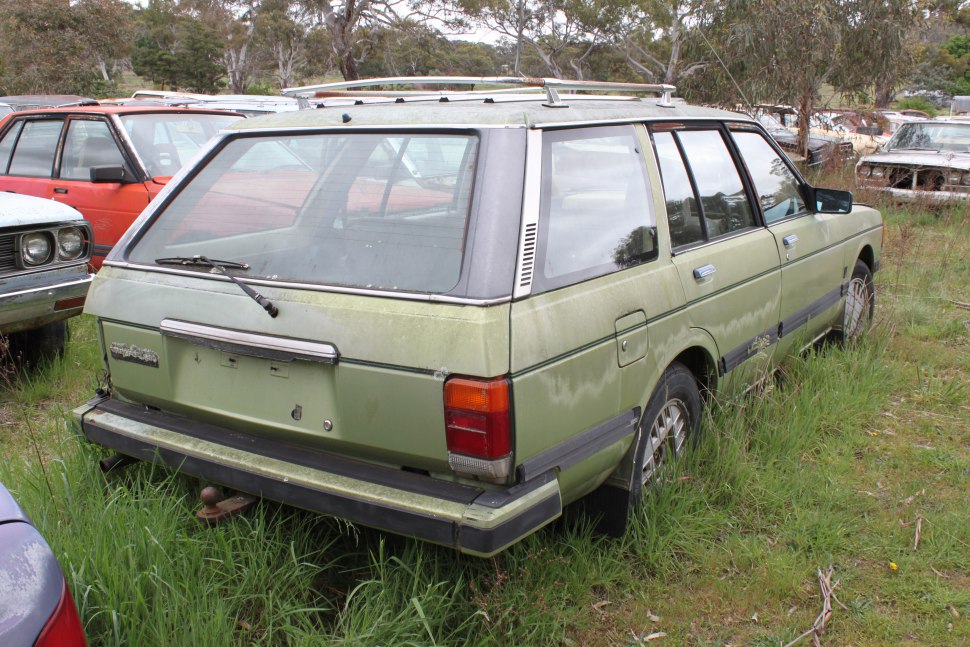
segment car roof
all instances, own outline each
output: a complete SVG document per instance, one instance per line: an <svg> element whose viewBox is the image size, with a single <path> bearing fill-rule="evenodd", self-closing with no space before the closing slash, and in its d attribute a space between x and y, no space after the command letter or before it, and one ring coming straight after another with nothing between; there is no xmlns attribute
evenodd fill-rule
<svg viewBox="0 0 970 647"><path fill-rule="evenodd" d="M253 118L230 126L230 130L250 130L376 126L403 127L414 126L459 127L483 126L488 127L541 127L553 125L603 124L647 120L695 120L714 119L754 123L750 117L734 112L679 103L664 104L653 98L579 95L561 95L562 104L550 107L542 94L489 94L479 92L471 96L455 93L443 99L438 96L387 98L383 100L361 101L359 105L347 105L348 98L340 98L336 105L328 105L325 99L317 109L281 113Z"/></svg>
<svg viewBox="0 0 970 647"><path fill-rule="evenodd" d="M218 109L191 109L183 107L159 106L95 105L91 106L80 106L56 108L47 108L28 110L15 113L19 116L46 114L56 115L61 114L81 114L104 115L116 114L123 115L131 114L160 113L207 114L228 114L242 116L231 111Z"/></svg>

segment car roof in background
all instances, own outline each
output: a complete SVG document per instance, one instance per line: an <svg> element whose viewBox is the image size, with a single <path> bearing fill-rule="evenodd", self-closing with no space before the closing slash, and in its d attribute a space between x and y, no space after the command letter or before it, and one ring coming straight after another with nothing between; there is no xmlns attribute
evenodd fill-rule
<svg viewBox="0 0 970 647"><path fill-rule="evenodd" d="M19 111L37 108L51 107L69 105L93 105L97 103L95 99L78 95L11 95L0 97L0 103L6 104Z"/></svg>
<svg viewBox="0 0 970 647"><path fill-rule="evenodd" d="M49 114L53 115L66 114L120 114L178 113L187 114L209 114L243 116L232 111L215 108L207 108L203 109L175 106L153 105L149 106L139 105L135 106L110 104L100 105L81 106L39 109L23 111L16 114L21 115L28 115Z"/></svg>

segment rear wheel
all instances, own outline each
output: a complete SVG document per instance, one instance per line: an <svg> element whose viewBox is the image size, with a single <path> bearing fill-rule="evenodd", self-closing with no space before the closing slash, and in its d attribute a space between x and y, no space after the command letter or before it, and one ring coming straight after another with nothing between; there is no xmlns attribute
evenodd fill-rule
<svg viewBox="0 0 970 647"><path fill-rule="evenodd" d="M29 367L62 355L68 336L67 322L63 320L47 324L36 329L14 333L8 335L10 356L16 364Z"/></svg>
<svg viewBox="0 0 970 647"><path fill-rule="evenodd" d="M702 403L696 380L691 372L684 365L674 362L664 373L648 404L646 412L641 420L638 436L638 442L635 465L640 478L641 490L660 480L669 472L674 461L686 450L688 443L695 441L699 426Z"/></svg>
<svg viewBox="0 0 970 647"><path fill-rule="evenodd" d="M871 323L874 311L875 297L872 274L868 266L862 260L857 260L846 291L845 304L841 332L842 342L850 342L860 338L869 327Z"/></svg>
<svg viewBox="0 0 970 647"><path fill-rule="evenodd" d="M676 361L665 370L647 405L638 428L634 458L632 490L603 485L591 495L586 507L601 516L597 529L612 536L620 536L625 532L632 509L638 504L646 488L655 485L671 472L673 463L696 441L701 417L702 401L695 376L683 365Z"/></svg>

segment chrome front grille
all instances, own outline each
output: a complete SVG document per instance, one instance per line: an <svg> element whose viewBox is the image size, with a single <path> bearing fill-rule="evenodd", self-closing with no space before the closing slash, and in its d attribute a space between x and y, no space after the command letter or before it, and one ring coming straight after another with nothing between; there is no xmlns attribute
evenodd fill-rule
<svg viewBox="0 0 970 647"><path fill-rule="evenodd" d="M15 245L15 236L11 234L0 235L0 272L9 272L17 269Z"/></svg>

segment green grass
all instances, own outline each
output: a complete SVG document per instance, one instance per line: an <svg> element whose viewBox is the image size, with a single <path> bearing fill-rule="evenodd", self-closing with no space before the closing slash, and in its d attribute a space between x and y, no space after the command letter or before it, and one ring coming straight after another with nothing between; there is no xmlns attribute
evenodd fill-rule
<svg viewBox="0 0 970 647"><path fill-rule="evenodd" d="M717 404L704 422L701 441L663 488L650 492L625 538L611 541L595 534L581 514L568 508L564 519L490 561L464 557L445 549L388 535L266 502L217 529L204 529L192 520L199 483L143 463L106 477L95 466L103 451L77 441L67 424L70 409L90 396L97 384L97 350L92 320L72 320L73 339L64 358L33 374L9 377L0 408L0 479L14 492L52 545L68 577L92 645L352 644L357 645L639 645L659 631L667 637L651 644L779 645L808 629L822 607L816 573L832 564L845 611L837 606L823 637L824 644L970 645L970 321L970 256L968 217L956 208L930 212L882 205L887 223L886 251L876 281L878 303L874 328L861 344L845 349L831 347L790 360L760 391ZM920 544L914 549L916 519L922 519Z"/></svg>

